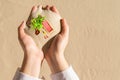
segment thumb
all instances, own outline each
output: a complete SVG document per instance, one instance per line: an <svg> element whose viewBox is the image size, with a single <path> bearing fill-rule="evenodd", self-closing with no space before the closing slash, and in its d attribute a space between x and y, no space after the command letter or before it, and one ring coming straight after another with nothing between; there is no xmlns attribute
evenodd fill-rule
<svg viewBox="0 0 120 80"><path fill-rule="evenodd" d="M26 35L24 30L26 26L26 22L24 21L23 21L18 28L18 37L21 38Z"/></svg>
<svg viewBox="0 0 120 80"><path fill-rule="evenodd" d="M60 21L61 25L61 30L60 34L66 36L70 35L69 34L69 27L65 19L61 19Z"/></svg>

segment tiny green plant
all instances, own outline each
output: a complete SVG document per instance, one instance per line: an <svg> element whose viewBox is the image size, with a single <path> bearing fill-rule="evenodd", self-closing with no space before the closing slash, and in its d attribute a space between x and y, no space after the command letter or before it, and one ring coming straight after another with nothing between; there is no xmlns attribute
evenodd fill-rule
<svg viewBox="0 0 120 80"><path fill-rule="evenodd" d="M38 16L38 17L31 19L31 28L35 30L39 31L43 28L43 24L42 23L45 19L46 18L39 15Z"/></svg>

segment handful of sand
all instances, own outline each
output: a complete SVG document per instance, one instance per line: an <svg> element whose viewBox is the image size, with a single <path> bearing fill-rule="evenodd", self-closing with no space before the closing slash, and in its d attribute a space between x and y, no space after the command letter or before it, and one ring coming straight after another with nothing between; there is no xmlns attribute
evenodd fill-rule
<svg viewBox="0 0 120 80"><path fill-rule="evenodd" d="M60 32L60 19L61 19L60 15L57 15L59 14L53 12L49 10L43 10L42 7L39 7L35 13L31 15L33 16L32 17L30 21L29 27L26 27L25 29L26 33L32 37L38 47L41 48L51 39L57 34Z"/></svg>

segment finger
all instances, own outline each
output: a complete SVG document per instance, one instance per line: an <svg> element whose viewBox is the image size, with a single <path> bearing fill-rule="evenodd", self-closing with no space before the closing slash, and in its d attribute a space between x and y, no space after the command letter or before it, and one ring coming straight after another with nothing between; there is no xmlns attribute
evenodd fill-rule
<svg viewBox="0 0 120 80"><path fill-rule="evenodd" d="M18 37L21 38L26 35L24 29L26 26L25 21L23 21L18 28Z"/></svg>
<svg viewBox="0 0 120 80"><path fill-rule="evenodd" d="M40 5L38 6L34 6L32 7L30 15L34 14L36 12L38 7L40 7Z"/></svg>
<svg viewBox="0 0 120 80"><path fill-rule="evenodd" d="M49 10L50 6L49 5L45 5L47 6L43 7L44 10Z"/></svg>
<svg viewBox="0 0 120 80"><path fill-rule="evenodd" d="M51 11L59 14L59 12L55 6L51 6L50 9Z"/></svg>
<svg viewBox="0 0 120 80"><path fill-rule="evenodd" d="M37 6L33 6L31 10L30 14L27 21L27 25L29 26L31 18L32 18L32 14L34 14L37 10Z"/></svg>
<svg viewBox="0 0 120 80"><path fill-rule="evenodd" d="M60 21L61 25L61 30L60 34L66 36L70 35L69 34L69 27L65 19L61 19Z"/></svg>
<svg viewBox="0 0 120 80"><path fill-rule="evenodd" d="M46 6L42 6L42 9L45 10L46 10L46 8L47 4Z"/></svg>

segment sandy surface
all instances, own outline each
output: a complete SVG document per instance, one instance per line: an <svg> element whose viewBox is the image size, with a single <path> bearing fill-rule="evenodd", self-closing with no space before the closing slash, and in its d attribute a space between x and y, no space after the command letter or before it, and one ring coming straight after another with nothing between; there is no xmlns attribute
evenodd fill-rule
<svg viewBox="0 0 120 80"><path fill-rule="evenodd" d="M77 73L81 79L82 80L120 80L120 4L119 6L120 2L119 0L0 0L0 52L0 80L11 80L18 66L20 66L22 61L23 55L23 53L17 39L17 28L19 24L20 24L22 20L26 20L30 11L31 7L36 4L44 4L56 5L60 12L62 16L66 18L67 19L70 26L70 38L69 43L65 52L66 57L69 62L74 68ZM48 66L45 61L45 63L42 68L41 74L45 76L46 80L50 80L49 73L50 75L50 71Z"/></svg>

